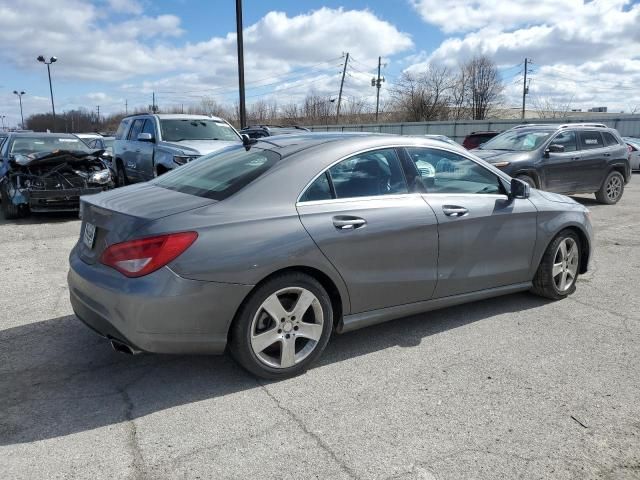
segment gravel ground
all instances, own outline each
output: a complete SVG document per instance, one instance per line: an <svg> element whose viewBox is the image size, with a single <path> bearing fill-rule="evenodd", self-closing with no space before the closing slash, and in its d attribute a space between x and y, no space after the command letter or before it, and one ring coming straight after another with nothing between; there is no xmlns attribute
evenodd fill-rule
<svg viewBox="0 0 640 480"><path fill-rule="evenodd" d="M524 293L403 319L333 338L319 365L301 377L274 383L255 380L226 357L128 356L113 352L107 343L73 318L66 284L67 256L79 233L79 222L71 216L39 216L15 222L0 222L0 286L0 475L1 479L70 478L204 478L515 479L640 478L640 204L640 176L634 177L619 206L603 206L586 197L579 199L592 210L597 245L590 272L580 278L576 293L565 301L551 302Z"/></svg>

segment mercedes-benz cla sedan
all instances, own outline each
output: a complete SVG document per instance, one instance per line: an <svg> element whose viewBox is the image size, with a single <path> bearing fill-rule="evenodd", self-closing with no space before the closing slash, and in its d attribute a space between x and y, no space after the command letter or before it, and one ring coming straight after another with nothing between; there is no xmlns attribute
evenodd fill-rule
<svg viewBox="0 0 640 480"><path fill-rule="evenodd" d="M587 209L566 196L535 190L486 163L463 148L433 139L380 135L330 134L301 134L249 140L201 158L149 182L82 198L80 238L70 255L69 286L72 306L79 319L110 340L117 350L135 352L220 354L228 348L239 363L255 375L277 379L299 374L311 365L321 354L333 332L342 333L384 321L467 302L527 290L557 300L574 292L578 275L586 271L591 251L592 230Z"/></svg>

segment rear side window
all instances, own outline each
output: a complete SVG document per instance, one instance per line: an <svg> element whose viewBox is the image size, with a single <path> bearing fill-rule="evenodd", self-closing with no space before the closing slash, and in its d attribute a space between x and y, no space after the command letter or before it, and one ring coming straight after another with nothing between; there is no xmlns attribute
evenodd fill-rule
<svg viewBox="0 0 640 480"><path fill-rule="evenodd" d="M248 152L242 145L225 148L221 151L204 156L149 182L157 186L184 193L217 200L223 200L239 191L262 175L280 160L280 155L272 151L253 148Z"/></svg>
<svg viewBox="0 0 640 480"><path fill-rule="evenodd" d="M608 146L615 146L620 145L614 135L608 132L603 132L602 134L604 139L605 145Z"/></svg>
<svg viewBox="0 0 640 480"><path fill-rule="evenodd" d="M311 184L300 198L301 203L302 202L324 200L331 199L332 197L331 189L329 181L327 171L321 175Z"/></svg>
<svg viewBox="0 0 640 480"><path fill-rule="evenodd" d="M381 150L366 152L346 159L330 168L329 172L337 198L347 198L408 193L408 188L395 149L382 149Z"/></svg>
<svg viewBox="0 0 640 480"><path fill-rule="evenodd" d="M581 149L595 149L604 147L603 142L600 132L594 131L583 131L579 133Z"/></svg>

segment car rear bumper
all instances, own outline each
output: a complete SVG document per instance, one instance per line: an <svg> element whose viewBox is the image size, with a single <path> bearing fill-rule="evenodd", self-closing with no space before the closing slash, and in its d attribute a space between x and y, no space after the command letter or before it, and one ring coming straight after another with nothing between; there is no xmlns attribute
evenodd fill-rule
<svg viewBox="0 0 640 480"><path fill-rule="evenodd" d="M252 287L248 285L228 284L184 279L166 267L142 278L128 278L113 269L100 264L90 265L79 259L75 247L71 253L68 280L71 304L75 314L84 323L103 336L129 345L137 350L156 353L195 354L220 354L226 348L228 330L237 309Z"/></svg>

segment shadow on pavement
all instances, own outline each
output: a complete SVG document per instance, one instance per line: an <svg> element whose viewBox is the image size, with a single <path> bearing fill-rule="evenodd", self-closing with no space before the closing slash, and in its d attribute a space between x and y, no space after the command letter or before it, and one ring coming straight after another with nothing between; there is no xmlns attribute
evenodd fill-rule
<svg viewBox="0 0 640 480"><path fill-rule="evenodd" d="M31 213L27 216L22 218L11 220L6 220L0 212L0 226L5 225L20 225L60 223L79 220L78 212L50 212L46 213Z"/></svg>
<svg viewBox="0 0 640 480"><path fill-rule="evenodd" d="M235 364L228 355L216 357L149 355L129 356L112 351L107 341L90 331L73 316L66 316L0 331L0 445L23 443L58 437L119 423L173 407L261 387L260 383ZM346 334L333 337L316 368L396 346L410 348L420 344L423 338L501 314L540 307L548 301L528 294L515 294L406 318Z"/></svg>

